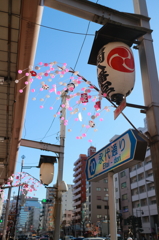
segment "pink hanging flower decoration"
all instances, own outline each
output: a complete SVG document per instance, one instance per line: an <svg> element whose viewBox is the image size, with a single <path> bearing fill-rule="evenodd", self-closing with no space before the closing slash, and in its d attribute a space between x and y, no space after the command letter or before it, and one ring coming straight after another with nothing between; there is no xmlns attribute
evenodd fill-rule
<svg viewBox="0 0 159 240"><path fill-rule="evenodd" d="M32 84L33 80L32 77L31 79L30 77L29 82L31 82Z"/></svg>
<svg viewBox="0 0 159 240"><path fill-rule="evenodd" d="M29 73L25 73L25 76L29 76Z"/></svg>
<svg viewBox="0 0 159 240"><path fill-rule="evenodd" d="M53 107L50 107L50 110L53 110Z"/></svg>
<svg viewBox="0 0 159 240"><path fill-rule="evenodd" d="M105 93L103 93L103 97L107 97L107 94Z"/></svg>
<svg viewBox="0 0 159 240"><path fill-rule="evenodd" d="M86 137L86 133L83 133L82 136L85 137Z"/></svg>
<svg viewBox="0 0 159 240"><path fill-rule="evenodd" d="M67 66L67 63L63 63L63 66Z"/></svg>
<svg viewBox="0 0 159 240"><path fill-rule="evenodd" d="M59 91L57 91L57 95L61 95L61 92Z"/></svg>
<svg viewBox="0 0 159 240"><path fill-rule="evenodd" d="M31 89L31 92L35 92L35 89Z"/></svg>
<svg viewBox="0 0 159 240"><path fill-rule="evenodd" d="M103 121L105 119L101 118L100 117L100 121Z"/></svg>
<svg viewBox="0 0 159 240"><path fill-rule="evenodd" d="M91 95L88 95L88 99L91 99Z"/></svg>
<svg viewBox="0 0 159 240"><path fill-rule="evenodd" d="M45 89L41 88L40 87L40 91L43 91Z"/></svg>
<svg viewBox="0 0 159 240"><path fill-rule="evenodd" d="M76 118L75 117L75 121L78 121L80 119Z"/></svg>
<svg viewBox="0 0 159 240"><path fill-rule="evenodd" d="M87 141L91 143L92 141L92 139L90 139Z"/></svg>
<svg viewBox="0 0 159 240"><path fill-rule="evenodd" d="M76 136L76 139L80 139L80 137L78 136Z"/></svg>
<svg viewBox="0 0 159 240"><path fill-rule="evenodd" d="M47 73L43 73L45 74L43 75L47 77L49 74Z"/></svg>
<svg viewBox="0 0 159 240"><path fill-rule="evenodd" d="M96 117L100 116L100 113L96 113L95 116L98 116Z"/></svg>
<svg viewBox="0 0 159 240"><path fill-rule="evenodd" d="M90 116L91 116L91 112L88 112L87 115Z"/></svg>
<svg viewBox="0 0 159 240"><path fill-rule="evenodd" d="M65 104L62 104L62 107L65 108Z"/></svg>
<svg viewBox="0 0 159 240"><path fill-rule="evenodd" d="M19 93L23 93L23 89L21 89L20 88Z"/></svg>
<svg viewBox="0 0 159 240"><path fill-rule="evenodd" d="M18 70L18 73L21 74L22 72L22 70Z"/></svg>
<svg viewBox="0 0 159 240"><path fill-rule="evenodd" d="M68 110L71 111L74 109L71 107L69 107Z"/></svg>
<svg viewBox="0 0 159 240"><path fill-rule="evenodd" d="M43 64L43 62L41 62L38 64L42 66Z"/></svg>
<svg viewBox="0 0 159 240"><path fill-rule="evenodd" d="M42 105L40 105L40 108L43 109L45 107Z"/></svg>

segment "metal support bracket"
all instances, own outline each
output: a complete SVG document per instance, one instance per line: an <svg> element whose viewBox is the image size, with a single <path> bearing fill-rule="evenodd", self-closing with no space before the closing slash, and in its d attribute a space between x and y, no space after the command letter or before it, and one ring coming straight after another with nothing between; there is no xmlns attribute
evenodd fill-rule
<svg viewBox="0 0 159 240"><path fill-rule="evenodd" d="M49 151L57 153L64 153L64 148L63 146L51 144L47 143L34 141L25 139L21 139L20 144L22 146L32 148L38 149L46 151Z"/></svg>

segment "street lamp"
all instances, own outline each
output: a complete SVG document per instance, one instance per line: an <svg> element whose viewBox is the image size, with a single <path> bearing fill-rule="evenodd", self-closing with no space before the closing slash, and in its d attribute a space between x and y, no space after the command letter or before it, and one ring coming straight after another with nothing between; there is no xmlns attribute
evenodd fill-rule
<svg viewBox="0 0 159 240"><path fill-rule="evenodd" d="M50 184L52 182L54 174L54 163L56 163L57 162L56 157L52 156L48 156L42 155L40 157L39 166L38 166L40 169L40 179L43 184L46 185Z"/></svg>

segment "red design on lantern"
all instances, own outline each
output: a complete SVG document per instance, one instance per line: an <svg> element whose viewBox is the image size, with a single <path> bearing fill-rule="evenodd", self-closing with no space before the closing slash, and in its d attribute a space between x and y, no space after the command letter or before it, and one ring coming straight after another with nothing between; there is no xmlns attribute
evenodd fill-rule
<svg viewBox="0 0 159 240"><path fill-rule="evenodd" d="M38 74L34 71L30 71L31 75L32 76L36 76Z"/></svg>
<svg viewBox="0 0 159 240"><path fill-rule="evenodd" d="M133 56L131 52L128 48L124 47L120 46L122 47L117 47L111 50L108 55L107 58L107 62L110 67L116 70L121 72L125 72L129 73L134 72L134 60Z"/></svg>

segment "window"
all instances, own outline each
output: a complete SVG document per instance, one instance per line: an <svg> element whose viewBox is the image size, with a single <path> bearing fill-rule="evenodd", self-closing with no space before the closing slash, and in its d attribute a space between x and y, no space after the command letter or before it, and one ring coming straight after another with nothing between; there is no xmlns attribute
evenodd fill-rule
<svg viewBox="0 0 159 240"><path fill-rule="evenodd" d="M97 200L101 200L101 196L97 196Z"/></svg>
<svg viewBox="0 0 159 240"><path fill-rule="evenodd" d="M108 183L108 179L107 178L103 180L105 182L103 183Z"/></svg>
<svg viewBox="0 0 159 240"><path fill-rule="evenodd" d="M91 205L89 205L89 211L91 211Z"/></svg>
<svg viewBox="0 0 159 240"><path fill-rule="evenodd" d="M89 196L89 202L91 202L91 196Z"/></svg>
<svg viewBox="0 0 159 240"><path fill-rule="evenodd" d="M123 208L123 212L128 212L128 206L124 206Z"/></svg>
<svg viewBox="0 0 159 240"><path fill-rule="evenodd" d="M150 204L152 204L150 205L156 204L156 200L151 200Z"/></svg>
<svg viewBox="0 0 159 240"><path fill-rule="evenodd" d="M142 218L142 220L144 223L149 222L149 218L150 217L146 216Z"/></svg>
<svg viewBox="0 0 159 240"><path fill-rule="evenodd" d="M118 188L115 188L115 191L118 192Z"/></svg>
<svg viewBox="0 0 159 240"><path fill-rule="evenodd" d="M123 194L122 196L122 200L126 200L127 198L127 194Z"/></svg>
<svg viewBox="0 0 159 240"><path fill-rule="evenodd" d="M104 188L104 191L108 191L108 188Z"/></svg>
<svg viewBox="0 0 159 240"><path fill-rule="evenodd" d="M91 193L91 187L89 187L89 193Z"/></svg>
<svg viewBox="0 0 159 240"><path fill-rule="evenodd" d="M117 178L115 178L115 181L117 181Z"/></svg>
<svg viewBox="0 0 159 240"><path fill-rule="evenodd" d="M101 209L101 205L97 205L97 209Z"/></svg>
<svg viewBox="0 0 159 240"><path fill-rule="evenodd" d="M101 189L102 188L98 187L97 186L96 191L101 191Z"/></svg>
<svg viewBox="0 0 159 240"><path fill-rule="evenodd" d="M97 215L97 218L101 218L103 216L101 215Z"/></svg>
<svg viewBox="0 0 159 240"><path fill-rule="evenodd" d="M125 176L126 176L125 171L122 171L120 174L120 176L121 178Z"/></svg>
<svg viewBox="0 0 159 240"><path fill-rule="evenodd" d="M105 205L104 208L105 209L109 209L109 206Z"/></svg>
<svg viewBox="0 0 159 240"><path fill-rule="evenodd" d="M147 199L142 199L141 202L141 206L146 206L147 204Z"/></svg>
<svg viewBox="0 0 159 240"><path fill-rule="evenodd" d="M125 189L127 185L126 182L123 182L121 185L122 190L124 187Z"/></svg>
<svg viewBox="0 0 159 240"><path fill-rule="evenodd" d="M144 174L142 173L138 175L138 181L139 181L143 179L144 179Z"/></svg>

